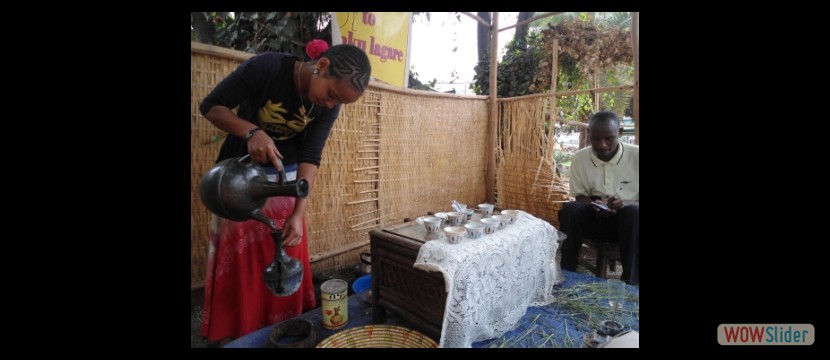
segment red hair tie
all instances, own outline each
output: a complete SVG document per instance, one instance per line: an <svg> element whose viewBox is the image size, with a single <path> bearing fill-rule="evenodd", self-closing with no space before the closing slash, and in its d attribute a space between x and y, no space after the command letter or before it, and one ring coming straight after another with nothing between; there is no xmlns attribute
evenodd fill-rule
<svg viewBox="0 0 830 360"><path fill-rule="evenodd" d="M307 55L313 60L318 59L323 53L327 51L329 47L327 43L322 40L317 39L310 41L307 45L305 50Z"/></svg>

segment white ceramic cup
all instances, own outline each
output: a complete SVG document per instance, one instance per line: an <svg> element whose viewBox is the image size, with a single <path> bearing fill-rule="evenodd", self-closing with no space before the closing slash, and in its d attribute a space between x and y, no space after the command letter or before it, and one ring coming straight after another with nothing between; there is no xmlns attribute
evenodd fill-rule
<svg viewBox="0 0 830 360"><path fill-rule="evenodd" d="M499 230L504 229L510 222L510 216L504 215L492 215L491 218L495 219L500 221Z"/></svg>
<svg viewBox="0 0 830 360"><path fill-rule="evenodd" d="M463 235L464 235L466 231L465 227L457 226L444 227L444 232L446 233L448 242L452 244L457 244L463 239Z"/></svg>
<svg viewBox="0 0 830 360"><path fill-rule="evenodd" d="M486 203L482 204L478 204L479 211L482 213L482 218L489 217L492 213L494 206L493 204L489 204Z"/></svg>
<svg viewBox="0 0 830 360"><path fill-rule="evenodd" d="M484 230L485 226L484 224L477 222L471 222L464 225L467 231L467 236L471 239L478 239L482 234Z"/></svg>
<svg viewBox="0 0 830 360"><path fill-rule="evenodd" d="M428 233L429 232L433 232L437 231L440 227L442 222L441 218L433 216L423 216L425 217L420 217L415 220L424 225Z"/></svg>
<svg viewBox="0 0 830 360"><path fill-rule="evenodd" d="M492 234L498 229L500 225L500 221L492 218L483 218L479 220L485 227L484 228L484 233L487 234Z"/></svg>
<svg viewBox="0 0 830 360"><path fill-rule="evenodd" d="M452 226L459 226L463 222L466 217L465 213L454 211L446 213L448 217L448 224Z"/></svg>
<svg viewBox="0 0 830 360"><path fill-rule="evenodd" d="M505 210L501 211L502 216L503 215L506 215L511 217L509 224L511 224L515 223L518 217L519 211L517 210Z"/></svg>

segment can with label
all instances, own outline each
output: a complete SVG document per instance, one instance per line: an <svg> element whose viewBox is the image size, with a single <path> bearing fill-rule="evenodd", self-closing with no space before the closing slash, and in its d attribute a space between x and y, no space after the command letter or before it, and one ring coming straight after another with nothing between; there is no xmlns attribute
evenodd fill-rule
<svg viewBox="0 0 830 360"><path fill-rule="evenodd" d="M321 286L321 292L322 304L321 308L323 312L322 317L323 326L328 329L336 329L342 327L347 324L348 318L348 283L340 279L332 279L324 282Z"/></svg>

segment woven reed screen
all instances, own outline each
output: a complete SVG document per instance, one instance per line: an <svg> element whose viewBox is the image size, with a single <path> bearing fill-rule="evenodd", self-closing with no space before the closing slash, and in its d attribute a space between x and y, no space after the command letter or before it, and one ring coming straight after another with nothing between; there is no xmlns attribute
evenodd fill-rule
<svg viewBox="0 0 830 360"><path fill-rule="evenodd" d="M315 273L358 265L360 252L369 251L369 230L402 222L405 217L415 218L430 211L448 210L451 198L475 205L485 199L484 172L486 158L483 137L486 127L486 99L441 98L406 94L371 87L358 102L344 106L324 149L323 158L310 201L308 214L309 246Z"/></svg>
<svg viewBox="0 0 830 360"><path fill-rule="evenodd" d="M191 286L201 284L205 281L209 240L209 230L211 214L203 204L199 196L199 184L204 173L214 164L225 133L211 124L200 114L199 107L202 99L225 77L229 74L246 58L253 55L237 51L235 56L217 56L200 52L192 51L191 56ZM214 141L214 137L219 137L220 141ZM230 54L230 50L225 51Z"/></svg>
<svg viewBox="0 0 830 360"><path fill-rule="evenodd" d="M552 128L545 128L551 101L547 96L515 100L507 99L499 99L499 112L500 116L497 127L499 149L496 159L496 204L502 208L521 209L547 221L558 227L557 214L563 203L568 200L568 193L561 180L556 173L553 157L554 133Z"/></svg>

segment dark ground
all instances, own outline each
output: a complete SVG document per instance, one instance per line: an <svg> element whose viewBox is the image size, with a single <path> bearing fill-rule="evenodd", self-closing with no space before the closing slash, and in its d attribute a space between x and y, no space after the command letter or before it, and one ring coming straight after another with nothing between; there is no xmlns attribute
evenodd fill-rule
<svg viewBox="0 0 830 360"><path fill-rule="evenodd" d="M201 327L202 309L204 298L204 292L202 288L191 292L191 348L210 348L218 346L209 342L201 336ZM315 287L315 292L318 299L320 298L320 285L327 280L336 278L344 280L351 285L354 280L362 275L359 271L359 267L355 266L354 268L346 269L313 278L313 282ZM590 248L584 247L579 254L594 264L596 254L594 250ZM618 263L616 267L616 272L608 271L608 278L619 278L622 271L622 266ZM591 274L591 272L579 265L576 272ZM351 287L348 294L352 294ZM320 305L319 299L316 304Z"/></svg>

